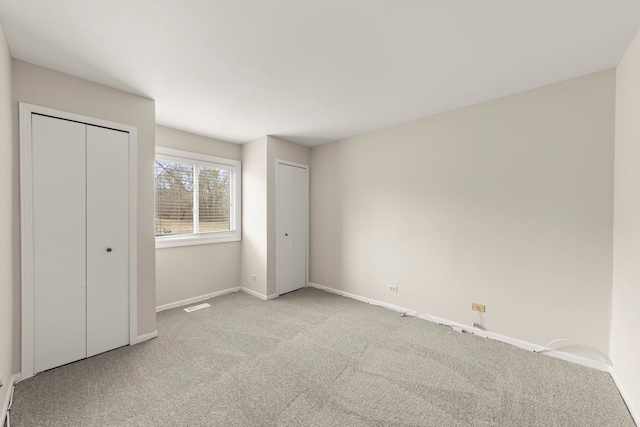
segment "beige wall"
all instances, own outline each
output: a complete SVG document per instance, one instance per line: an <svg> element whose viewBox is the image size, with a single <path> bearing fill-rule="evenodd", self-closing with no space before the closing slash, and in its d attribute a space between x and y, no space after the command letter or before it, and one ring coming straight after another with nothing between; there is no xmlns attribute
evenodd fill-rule
<svg viewBox="0 0 640 427"><path fill-rule="evenodd" d="M567 338L608 355L612 272L613 164L615 71L609 70L313 148L311 152L311 282L466 324L478 321L489 331L540 345L557 338ZM475 318L470 308L472 301L486 305L487 311L482 318ZM593 358L592 354L561 342L556 348ZM388 292L388 285L399 286L399 293Z"/></svg>
<svg viewBox="0 0 640 427"><path fill-rule="evenodd" d="M241 286L267 297L267 136L246 143L241 146L242 160L242 233L241 256ZM251 279L252 274L256 275L256 282Z"/></svg>
<svg viewBox="0 0 640 427"><path fill-rule="evenodd" d="M159 306L201 296L235 287L240 286L240 254L241 242L231 242L156 249L156 305ZM241 145L213 139L161 126L156 126L156 146L171 148L235 160L241 160Z"/></svg>
<svg viewBox="0 0 640 427"><path fill-rule="evenodd" d="M12 238L12 230L14 226L13 215L14 170L15 166L12 160L14 156L14 147L11 142L12 134L11 95L11 59L2 25L0 21L0 373L4 386L0 388L0 412L9 388L9 381L12 374L18 372L12 365L13 352L13 296L14 290L13 263L19 261L14 256Z"/></svg>
<svg viewBox="0 0 640 427"><path fill-rule="evenodd" d="M267 274L268 278L267 291L268 295L276 295L276 237L275 233L276 227L276 200L275 196L276 186L275 174L276 168L276 159L288 161L306 165L309 165L310 157L310 148L282 140L272 136L268 136L267 167L267 222L268 226L267 251Z"/></svg>
<svg viewBox="0 0 640 427"><path fill-rule="evenodd" d="M633 413L637 422L640 422L640 342L639 338L640 324L640 33L635 38L619 65L616 74L616 94L615 187L613 298L612 308L611 351L614 373Z"/></svg>
<svg viewBox="0 0 640 427"><path fill-rule="evenodd" d="M241 145L227 142L163 126L156 125L155 132L156 146L183 150L234 160L241 160Z"/></svg>
<svg viewBox="0 0 640 427"><path fill-rule="evenodd" d="M143 335L155 331L155 267L153 166L155 151L155 102L150 100L14 59L12 72L13 86L13 183L13 246L14 254L20 254L19 173L19 155L18 102L24 102L135 126L138 131L138 227L138 335ZM20 370L20 283L19 260L15 259L14 266L14 372Z"/></svg>

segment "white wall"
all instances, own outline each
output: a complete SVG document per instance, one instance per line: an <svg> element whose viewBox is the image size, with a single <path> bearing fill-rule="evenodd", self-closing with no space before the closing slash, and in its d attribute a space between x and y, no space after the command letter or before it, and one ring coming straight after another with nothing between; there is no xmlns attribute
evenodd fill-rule
<svg viewBox="0 0 640 427"><path fill-rule="evenodd" d="M0 373L4 386L0 388L0 412L5 401L9 387L9 381L12 374L19 371L13 369L13 294L14 290L13 265L18 260L13 256L12 229L14 225L13 216L14 166L13 160L14 154L14 147L12 143L11 86L11 59L3 28L0 21ZM0 424L4 421L0 418Z"/></svg>
<svg viewBox="0 0 640 427"><path fill-rule="evenodd" d="M557 338L568 338L608 356L612 272L613 164L615 72L609 70L313 148L311 152L311 282L466 324L478 321L489 331L540 345ZM472 302L486 304L487 312L480 318L475 318L470 306ZM582 349L560 343L556 348L594 358ZM398 285L399 293L388 292L388 285Z"/></svg>
<svg viewBox="0 0 640 427"><path fill-rule="evenodd" d="M230 242L191 246L156 249L156 305L159 306L189 299L240 286L240 254L241 242ZM241 145L234 144L162 126L156 126L156 146L172 148L234 160L241 160Z"/></svg>
<svg viewBox="0 0 640 427"><path fill-rule="evenodd" d="M276 165L276 159L288 161L306 165L309 165L310 159L310 148L286 141L280 139L272 136L268 136L267 159L267 219L268 233L267 244L267 272L268 280L267 289L268 295L276 295L276 199L275 195L276 189L276 181L275 177Z"/></svg>
<svg viewBox="0 0 640 427"><path fill-rule="evenodd" d="M138 130L138 225L138 264L137 268L138 298L138 336L155 332L155 252L154 229L154 176L153 172L155 151L155 101L110 88L21 61L13 60L12 77L13 89L13 236L14 270L13 274L14 286L14 341L13 364L15 373L20 370L20 262L19 258L20 248L19 182L19 151L18 102L25 102L116 122L136 126Z"/></svg>
<svg viewBox="0 0 640 427"><path fill-rule="evenodd" d="M619 65L616 74L616 100L615 181L613 291L611 341L611 351L614 374L635 418L636 422L640 423L640 246L640 33L635 38Z"/></svg>
<svg viewBox="0 0 640 427"><path fill-rule="evenodd" d="M267 293L267 136L246 143L241 146L242 160L242 233L241 256L241 286L266 297ZM252 274L256 276L255 282L251 279Z"/></svg>

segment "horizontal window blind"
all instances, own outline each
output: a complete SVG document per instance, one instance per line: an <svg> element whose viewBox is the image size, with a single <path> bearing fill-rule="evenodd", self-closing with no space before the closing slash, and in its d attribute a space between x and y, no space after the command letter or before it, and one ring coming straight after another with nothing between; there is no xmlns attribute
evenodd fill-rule
<svg viewBox="0 0 640 427"><path fill-rule="evenodd" d="M235 168L222 165L209 164L200 161L178 160L170 159L165 156L157 156L155 164L155 186L156 192L155 233L157 237L195 233L208 233L235 230L235 213L233 203L235 199Z"/></svg>
<svg viewBox="0 0 640 427"><path fill-rule="evenodd" d="M231 201L230 171L226 169L213 168L200 166L196 166L196 173L198 177L198 220L199 232L230 231Z"/></svg>

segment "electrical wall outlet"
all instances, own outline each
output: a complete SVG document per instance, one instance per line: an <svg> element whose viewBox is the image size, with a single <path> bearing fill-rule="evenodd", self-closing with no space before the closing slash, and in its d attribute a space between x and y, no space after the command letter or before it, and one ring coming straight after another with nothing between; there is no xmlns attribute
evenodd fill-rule
<svg viewBox="0 0 640 427"><path fill-rule="evenodd" d="M474 303L472 303L472 309L473 311L477 311L483 313L485 312L485 305Z"/></svg>
<svg viewBox="0 0 640 427"><path fill-rule="evenodd" d="M388 289L390 290L388 291L394 292L398 292L398 286L394 285L389 285Z"/></svg>
<svg viewBox="0 0 640 427"><path fill-rule="evenodd" d="M251 277L252 281L256 281L257 279L255 274L251 274Z"/></svg>

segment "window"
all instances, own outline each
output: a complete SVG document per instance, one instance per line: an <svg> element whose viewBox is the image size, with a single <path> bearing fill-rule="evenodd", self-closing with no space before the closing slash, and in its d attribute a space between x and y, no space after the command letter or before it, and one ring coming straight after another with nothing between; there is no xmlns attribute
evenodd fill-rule
<svg viewBox="0 0 640 427"><path fill-rule="evenodd" d="M240 220L240 188L241 162L167 148L156 147L155 172L155 232L157 248L234 241L240 240L241 233Z"/></svg>

